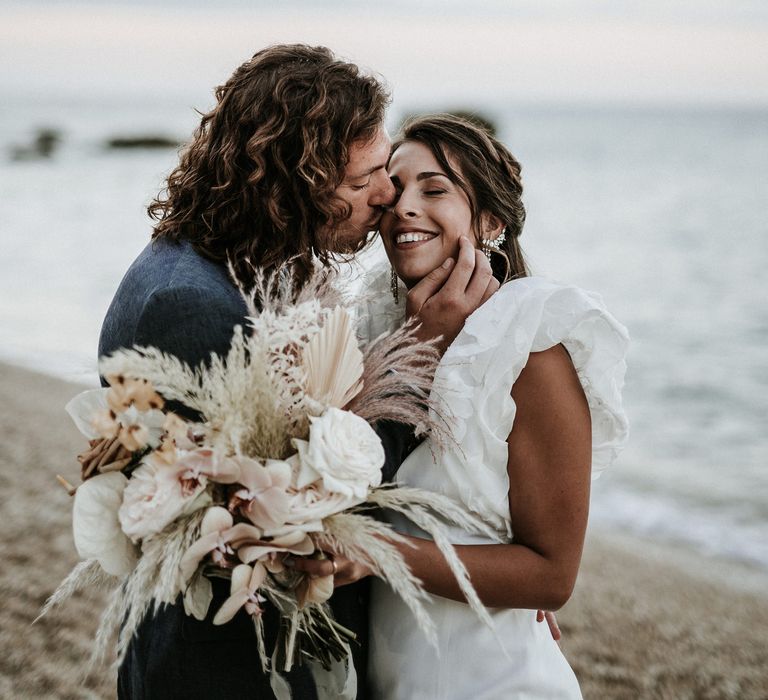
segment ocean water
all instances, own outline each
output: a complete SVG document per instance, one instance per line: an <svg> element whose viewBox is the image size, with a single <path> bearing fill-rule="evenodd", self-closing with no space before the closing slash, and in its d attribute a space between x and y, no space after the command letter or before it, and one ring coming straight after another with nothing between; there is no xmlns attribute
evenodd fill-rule
<svg viewBox="0 0 768 700"><path fill-rule="evenodd" d="M528 214L523 242L534 272L598 291L633 336L624 401L632 423L631 441L617 463L593 485L591 528L617 529L684 544L711 555L768 567L768 112L706 109L532 107L489 105L503 138L523 163ZM148 241L151 225L144 210L177 160L174 150L121 152L104 149L105 139L120 134L160 133L186 138L198 119L191 108L173 102L31 102L10 98L0 112L0 359L70 379L95 384L95 351L101 320L125 268ZM30 141L37 126L60 128L64 141L50 160L12 161L11 147Z"/></svg>

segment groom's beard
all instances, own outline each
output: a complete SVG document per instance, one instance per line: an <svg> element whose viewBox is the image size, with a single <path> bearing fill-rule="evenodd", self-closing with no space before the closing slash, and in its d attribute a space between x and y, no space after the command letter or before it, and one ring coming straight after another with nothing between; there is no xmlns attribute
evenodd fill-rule
<svg viewBox="0 0 768 700"><path fill-rule="evenodd" d="M329 236L328 245L328 250L334 253L345 254L355 254L359 252L364 248L374 239L377 232L382 212L377 212L375 216L370 221L358 226L350 225L348 221L342 222L336 231Z"/></svg>
<svg viewBox="0 0 768 700"><path fill-rule="evenodd" d="M376 237L377 233L376 229L372 229L358 236L354 239L348 238L342 238L335 240L332 253L340 255L353 255L357 254L369 246Z"/></svg>

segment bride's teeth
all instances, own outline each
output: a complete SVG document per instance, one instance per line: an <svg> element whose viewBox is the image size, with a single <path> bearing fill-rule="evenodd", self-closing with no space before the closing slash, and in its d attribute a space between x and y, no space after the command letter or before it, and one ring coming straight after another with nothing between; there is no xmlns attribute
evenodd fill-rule
<svg viewBox="0 0 768 700"><path fill-rule="evenodd" d="M428 240L433 237L427 234L421 233L412 233L410 232L397 235L396 239L396 243L403 243L421 241Z"/></svg>

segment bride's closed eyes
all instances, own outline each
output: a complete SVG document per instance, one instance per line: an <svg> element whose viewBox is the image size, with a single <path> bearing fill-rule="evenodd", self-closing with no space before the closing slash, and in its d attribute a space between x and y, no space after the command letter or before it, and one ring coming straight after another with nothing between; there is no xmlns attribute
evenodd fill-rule
<svg viewBox="0 0 768 700"><path fill-rule="evenodd" d="M430 197L436 197L441 195L448 194L451 190L447 187L435 182L426 181L419 193ZM395 187L395 202L402 195L404 188L399 177L395 176L391 178L392 182ZM439 178L448 180L447 176L441 174L425 173L420 173L416 179L418 183L426 178L433 179Z"/></svg>
<svg viewBox="0 0 768 700"><path fill-rule="evenodd" d="M429 189L427 190L423 190L422 193L423 195L431 197L435 197L449 193L444 189ZM402 189L395 189L395 202L398 201L403 191Z"/></svg>

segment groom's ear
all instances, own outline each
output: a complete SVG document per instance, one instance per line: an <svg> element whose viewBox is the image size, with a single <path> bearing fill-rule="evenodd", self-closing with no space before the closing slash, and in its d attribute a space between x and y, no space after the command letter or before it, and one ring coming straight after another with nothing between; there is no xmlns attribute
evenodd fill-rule
<svg viewBox="0 0 768 700"><path fill-rule="evenodd" d="M488 240L494 240L500 235L504 227L503 222L496 216L485 211L481 216L481 222L482 238Z"/></svg>

